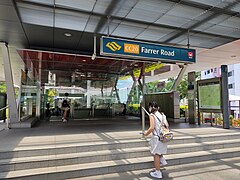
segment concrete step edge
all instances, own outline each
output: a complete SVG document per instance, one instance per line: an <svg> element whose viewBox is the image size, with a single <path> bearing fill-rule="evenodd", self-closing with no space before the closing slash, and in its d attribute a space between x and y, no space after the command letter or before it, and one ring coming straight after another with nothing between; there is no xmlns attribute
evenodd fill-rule
<svg viewBox="0 0 240 180"><path fill-rule="evenodd" d="M23 160L31 159L31 155L34 156L34 159L42 159L42 157L47 156L65 156L65 154L75 154L79 153L84 154L89 154L91 151L93 155L94 153L93 149L97 149L95 151L99 152L108 151L119 151L119 150L123 151L126 149L132 149L137 148L148 147L149 146L148 142L144 141L141 141L141 144L137 144L129 145L126 147L121 147L121 145L117 144L112 144L102 149L95 148L94 146L88 151L78 151L78 149L59 149L60 152L56 151L47 150L43 152L39 151L40 150L32 151L22 151L17 154L15 154L11 156L8 154L5 155L0 153L1 161L0 159L0 164L2 164L2 162L8 162L10 161L14 163L15 159L19 159L20 162L23 157L25 159ZM198 143L178 144L169 144L168 146L169 152L174 153L177 151L181 152L185 152L185 148L187 153L188 152L199 151L199 146L202 146L205 150L207 149L211 149L215 148L216 149L240 146L240 139L235 139L231 140L227 140L211 142Z"/></svg>
<svg viewBox="0 0 240 180"><path fill-rule="evenodd" d="M34 144L34 142L31 142L26 144L22 144L17 147L16 148L15 146L13 151L37 149L46 149L58 147L64 148L62 147L75 147L76 145L79 146L85 146L100 144L98 145L105 144L110 144L116 142L121 143L127 143L133 141L141 141L141 137L140 135L138 136L134 136L130 138L129 136L126 138L116 139L112 140L115 142L108 142L102 140L96 139L91 139L91 142L86 142L90 140L88 139L87 139L82 142L80 142L84 139L77 139L74 141L68 141L64 140L59 142L54 141L46 141L43 143ZM197 138L198 139L204 139L215 138L212 140L216 140L231 136L236 136L235 139L239 139L240 137L240 132L236 132L232 133L224 133L216 134L202 135L182 136L175 136L173 142L175 145L176 141L183 140L187 141L186 142L190 139L193 140ZM0 149L0 152L5 152L4 149ZM8 151L12 149L6 149ZM238 136L239 134L239 138Z"/></svg>
<svg viewBox="0 0 240 180"><path fill-rule="evenodd" d="M43 168L39 168L28 170L23 170L15 171L0 173L0 178L9 178L32 177L32 178L36 177L58 179L62 179L78 177L82 177L92 175L104 174L106 173L121 172L129 170L134 170L147 168L152 166L152 157L144 157L142 158L123 159L114 161L106 161L99 163L88 163L72 165L64 166L53 167ZM221 150L215 150L210 153L205 151L195 153L191 153L191 156L187 155L187 153L179 157L168 155L165 156L168 160L169 165L174 165L200 161L205 161L213 159L228 158L238 156L239 158L240 152L240 147L236 148L232 148ZM228 156L223 157L227 153Z"/></svg>
<svg viewBox="0 0 240 180"><path fill-rule="evenodd" d="M196 172L196 168L198 168L198 173L200 172L205 173L206 171L206 167L211 166L216 170L220 170L221 168L226 169L226 166L222 167L222 164L219 164L219 167L218 164L220 160L220 163L227 163L227 164L231 163L240 162L240 157L234 157L232 158L227 158L215 160L211 160L202 162L198 162L190 163L182 165L182 164L179 165L169 166L161 168L161 169L163 173L163 179L167 178L168 180L169 178L169 174L178 172L178 175L181 175L182 173L186 173L186 169L190 171L194 167ZM119 180L122 179L151 179L153 178L149 177L149 172L152 171L152 168L147 168L145 169L137 170L121 172L122 173L110 173L102 175L98 175L90 176L87 177L88 179L97 180L102 180L104 179L108 180L115 179ZM65 179L68 180L86 180L86 177L78 177L80 178L75 178ZM193 176L195 176L195 171L194 173L193 171ZM165 176L165 169L167 173ZM199 169L199 163L201 167ZM230 167L229 167L229 168L233 169ZM220 169L218 168L221 167Z"/></svg>
<svg viewBox="0 0 240 180"><path fill-rule="evenodd" d="M129 144L129 142L142 143L140 142L146 141L139 138L140 139L137 138L129 140L117 140L114 142L112 142L100 141L88 143L90 142L84 142L78 143L80 142L75 143L71 142L70 145L67 141L62 144L58 144L44 145L42 144L40 145L16 147L13 149L5 149L7 150L0 149L0 154L3 153L26 151L34 151L39 150L37 151L44 150L55 149L70 148L74 148L78 147L81 148L93 146L96 147L96 145L101 146L111 145L116 144L116 143L124 145ZM197 142L204 142L215 141L233 139L240 139L240 134L240 133L222 133L220 134L201 135L197 136L188 136L174 137L174 140L169 144L183 144Z"/></svg>
<svg viewBox="0 0 240 180"><path fill-rule="evenodd" d="M85 157L97 156L104 155L122 154L127 153L132 153L136 152L137 153L147 151L149 151L149 147L145 146L140 146L142 147L137 147L125 148L110 150L93 151L85 152L77 152L69 154L66 151L66 154L52 154L33 157L22 157L6 159L1 159L0 161L0 165L4 164L15 163L35 162L47 160L56 160L76 158ZM211 142L207 142L203 144L199 143L180 144L174 145L168 145L168 151L189 148L186 150L193 149L193 151L189 151L194 153L194 148L203 147L204 147L204 150L219 149L225 149L229 147L229 145L235 145L230 147L240 147L240 139L238 140L221 141ZM172 153L170 154L176 154L176 152ZM184 152L179 152L182 153Z"/></svg>

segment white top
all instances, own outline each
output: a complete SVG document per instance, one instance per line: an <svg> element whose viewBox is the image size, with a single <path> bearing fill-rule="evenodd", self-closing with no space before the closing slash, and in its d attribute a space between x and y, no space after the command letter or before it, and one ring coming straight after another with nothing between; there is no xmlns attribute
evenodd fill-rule
<svg viewBox="0 0 240 180"><path fill-rule="evenodd" d="M154 130L152 134L151 140L149 141L150 147L150 151L153 155L157 154L159 155L168 153L167 152L167 143L165 143L159 140L159 136L161 132L161 124L163 121L166 125L167 124L167 120L165 114L161 113L157 111L153 116L155 120L154 125Z"/></svg>

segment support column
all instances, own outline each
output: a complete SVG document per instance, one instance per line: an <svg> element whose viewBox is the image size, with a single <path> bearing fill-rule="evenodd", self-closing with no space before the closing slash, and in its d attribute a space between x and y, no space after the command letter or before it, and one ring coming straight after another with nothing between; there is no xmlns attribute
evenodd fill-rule
<svg viewBox="0 0 240 180"><path fill-rule="evenodd" d="M4 71L6 84L7 96L9 108L9 124L11 127L11 123L19 122L19 118L17 108L17 104L15 96L13 80L12 71L9 55L9 52L8 47L6 43L0 43L2 51L4 67Z"/></svg>
<svg viewBox="0 0 240 180"><path fill-rule="evenodd" d="M38 81L36 85L37 85L37 90L36 105L36 116L39 120L40 119L41 113L41 92L42 94L41 89L41 81L42 71L41 73L42 69L42 52L39 52L38 57L39 61L38 74Z"/></svg>
<svg viewBox="0 0 240 180"><path fill-rule="evenodd" d="M119 93L117 89L117 85L119 77L119 75L117 75L114 86L114 88L118 102L119 104L120 102L120 100Z"/></svg>
<svg viewBox="0 0 240 180"><path fill-rule="evenodd" d="M196 113L196 85L195 76L195 72L192 72L188 73L188 104L189 120L189 124L196 124L196 119L195 121Z"/></svg>
<svg viewBox="0 0 240 180"><path fill-rule="evenodd" d="M91 108L91 101L90 90L91 84L91 80L87 80L87 108Z"/></svg>
<svg viewBox="0 0 240 180"><path fill-rule="evenodd" d="M171 89L173 90L171 91L177 91L177 88L180 83L181 80L187 68L187 65L179 65L179 66L181 69L178 75L178 76L174 82L174 83Z"/></svg>
<svg viewBox="0 0 240 180"><path fill-rule="evenodd" d="M228 69L227 65L222 65L221 68L221 89L222 89L221 93L222 105L223 121L223 127L224 129L228 129L230 128L229 113L229 109L228 104L229 100L228 85Z"/></svg>
<svg viewBox="0 0 240 180"><path fill-rule="evenodd" d="M146 108L145 107L145 63L143 63L142 72L141 70L142 80L142 97L143 95L142 100L142 107ZM145 113L143 109L144 108L141 108L142 120L142 130L143 134L145 130ZM142 138L144 138L144 135L142 135Z"/></svg>

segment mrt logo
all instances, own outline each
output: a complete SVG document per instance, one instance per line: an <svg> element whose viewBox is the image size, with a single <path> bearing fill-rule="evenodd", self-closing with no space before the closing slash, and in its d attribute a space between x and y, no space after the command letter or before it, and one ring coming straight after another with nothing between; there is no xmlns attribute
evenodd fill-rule
<svg viewBox="0 0 240 180"><path fill-rule="evenodd" d="M120 48L122 47L115 42L109 42L106 44L106 48L107 46L110 50L115 51L122 49Z"/></svg>

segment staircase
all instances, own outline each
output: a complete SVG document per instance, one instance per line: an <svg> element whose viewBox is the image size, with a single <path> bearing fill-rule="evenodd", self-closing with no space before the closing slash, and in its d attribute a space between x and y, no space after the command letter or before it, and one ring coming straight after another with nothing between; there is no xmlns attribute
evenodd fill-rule
<svg viewBox="0 0 240 180"><path fill-rule="evenodd" d="M44 142L38 141L22 144L11 150L1 150L0 155L0 179L68 179L78 178L79 179L94 179L92 177L99 179L105 175L109 175L115 173L140 170L147 170L153 168L152 157L149 152L148 144L146 140L141 140L135 131L133 135L121 136L117 137L117 132L114 136L118 138L112 138L104 134L107 140L103 138L96 138L96 141L89 141L87 137L83 138L77 137L68 139L64 139L55 143L49 140ZM173 166L199 162L203 162L211 160L240 157L240 131L229 131L231 130L218 133L214 133L208 134L204 133L199 135L193 134L190 135L175 133L176 135L173 141L169 143L168 150L168 154L164 156L168 162L168 167Z"/></svg>

